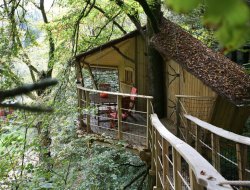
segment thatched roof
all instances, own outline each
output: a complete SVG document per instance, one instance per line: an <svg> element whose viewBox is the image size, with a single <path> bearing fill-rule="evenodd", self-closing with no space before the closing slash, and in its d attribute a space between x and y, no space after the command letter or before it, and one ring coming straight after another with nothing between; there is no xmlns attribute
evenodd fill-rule
<svg viewBox="0 0 250 190"><path fill-rule="evenodd" d="M243 68L230 60L220 53L215 52L207 47L177 25L168 20L164 19L160 29L160 33L156 34L151 40L152 45L162 54L165 59L172 59L179 63L183 67L220 95L227 98L232 102L237 105L242 105L249 104L250 98L250 76L244 72Z"/></svg>

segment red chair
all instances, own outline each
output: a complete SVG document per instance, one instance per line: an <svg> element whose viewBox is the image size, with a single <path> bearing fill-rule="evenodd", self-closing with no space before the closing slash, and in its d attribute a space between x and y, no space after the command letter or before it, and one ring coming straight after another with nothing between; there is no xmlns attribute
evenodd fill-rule
<svg viewBox="0 0 250 190"><path fill-rule="evenodd" d="M134 118L131 113L132 109L134 108L135 102L135 98L134 96L130 96L128 97L123 97L122 100L122 114L121 116L123 121L124 121L130 116ZM114 128L116 124L116 120L118 119L118 111L116 109L112 110L109 106L108 117L110 117L111 118L110 123L110 128ZM131 94L135 94L137 93L137 89L134 87L132 87L131 92Z"/></svg>

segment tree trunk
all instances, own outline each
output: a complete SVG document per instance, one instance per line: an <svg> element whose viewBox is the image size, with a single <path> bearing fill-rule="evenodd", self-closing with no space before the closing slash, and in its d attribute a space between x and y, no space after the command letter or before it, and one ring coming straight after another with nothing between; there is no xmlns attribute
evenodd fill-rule
<svg viewBox="0 0 250 190"><path fill-rule="evenodd" d="M86 125L83 121L84 118L82 112L83 104L82 99L85 99L85 95L83 91L78 89L77 91L78 101L78 113L79 111L78 117L78 121L79 123L77 127L77 130L82 131L86 131L87 126ZM79 61L76 61L75 64L76 70L77 84L79 84L84 87L84 80L82 74L82 69Z"/></svg>
<svg viewBox="0 0 250 190"><path fill-rule="evenodd" d="M52 168L52 165L50 160L51 158L51 154L50 147L52 140L50 137L49 127L47 126L45 130L41 120L39 121L36 126L38 133L38 135L40 139L40 154L39 156L40 164L41 162L44 167L44 170L49 174ZM46 180L50 180L48 175L46 178Z"/></svg>
<svg viewBox="0 0 250 190"><path fill-rule="evenodd" d="M154 16L154 18L152 19L148 17L147 31L148 51L149 62L148 66L149 80L149 91L148 93L154 97L153 104L155 113L157 114L160 119L164 116L164 107L165 103L164 98L165 93L164 68L164 61L162 57L150 44L150 40L153 35L156 32L160 30L153 27L156 27L155 22L153 26L152 21L155 20L159 23L156 24L159 25L160 24L162 15L161 14L161 5L159 0L155 0L154 4L150 7L152 12Z"/></svg>

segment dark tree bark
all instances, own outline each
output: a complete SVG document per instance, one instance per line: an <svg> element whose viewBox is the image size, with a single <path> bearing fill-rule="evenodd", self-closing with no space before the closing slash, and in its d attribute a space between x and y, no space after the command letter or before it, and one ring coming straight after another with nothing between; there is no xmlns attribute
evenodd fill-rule
<svg viewBox="0 0 250 190"><path fill-rule="evenodd" d="M54 64L54 59L55 45L51 30L49 29L47 29L47 31L49 42L49 54L48 69L45 75L46 75L45 78L48 78L52 77L52 73ZM49 23L46 12L45 11L44 4L44 0L40 0L40 6L39 8L41 12L43 19L43 20L45 24L49 24Z"/></svg>
<svg viewBox="0 0 250 190"><path fill-rule="evenodd" d="M160 31L158 27L162 19L161 4L160 0L156 0L152 1L150 7L146 0L134 0L140 4L148 18L147 32L146 37L138 17L138 15L134 14L127 13L127 15L147 42L148 49L149 63L148 67L149 79L149 90L148 94L153 96L154 98L153 104L155 113L156 113L160 119L164 116L164 110L165 104L164 97L165 93L164 72L164 61L158 51L153 48L149 43L152 36ZM121 0L112 0L122 9L125 3Z"/></svg>
<svg viewBox="0 0 250 190"><path fill-rule="evenodd" d="M107 19L111 20L113 18L111 17L101 8L95 5L94 4L94 8L102 13ZM114 20L113 21L114 25L122 31L124 35L127 33L124 29L123 26L122 26Z"/></svg>
<svg viewBox="0 0 250 190"><path fill-rule="evenodd" d="M149 6L146 1L147 0L135 0L140 3L148 17L147 32L147 38L148 54L149 62L148 66L149 80L149 91L148 93L154 97L153 104L155 113L157 114L159 118L160 118L164 117L164 113L165 103L164 99L165 91L164 70L164 61L162 57L158 51L150 45L150 40L151 38L154 34L159 32L159 27L158 27L161 22L162 17L161 8L161 4L160 0L155 0L149 8Z"/></svg>

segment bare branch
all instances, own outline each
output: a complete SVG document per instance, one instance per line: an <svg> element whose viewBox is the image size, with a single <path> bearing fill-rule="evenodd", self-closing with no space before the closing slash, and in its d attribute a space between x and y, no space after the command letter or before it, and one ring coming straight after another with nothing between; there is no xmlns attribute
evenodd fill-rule
<svg viewBox="0 0 250 190"><path fill-rule="evenodd" d="M48 67L48 71L47 76L51 77L53 68L54 66L54 59L55 45L51 30L47 28L47 32L49 39L49 56ZM44 0L40 0L40 9L42 14L43 20L45 24L49 24L49 22L45 11L44 4Z"/></svg>
<svg viewBox="0 0 250 190"><path fill-rule="evenodd" d="M149 6L146 0L134 0L137 2L141 5L144 11L148 17L153 30L154 30L154 33L158 33L160 31L158 26L159 22L154 15Z"/></svg>
<svg viewBox="0 0 250 190"><path fill-rule="evenodd" d="M127 13L126 11L126 14L129 18L134 24L141 34L144 39L146 38L144 32L144 31L139 20L138 15L137 13L133 14ZM116 4L122 9L125 5L123 1L124 0L112 0L115 1Z"/></svg>
<svg viewBox="0 0 250 190"><path fill-rule="evenodd" d="M91 1L92 0L88 0L85 6L81 12L74 26L74 31L72 37L72 54L75 56L77 52L78 41L79 35L79 26L80 22L82 19L82 18L87 16L90 12L94 6L96 1L94 0L92 4L90 6L89 10L86 12L87 9Z"/></svg>
<svg viewBox="0 0 250 190"><path fill-rule="evenodd" d="M130 61L133 63L135 63L135 60L134 60L126 55L122 52L121 52L119 48L118 48L114 45L111 47L121 55L121 56Z"/></svg>
<svg viewBox="0 0 250 190"><path fill-rule="evenodd" d="M99 7L95 5L94 4L94 8L103 14L106 18L110 20L113 19L113 21L114 25L118 27L123 33L124 34L126 34L127 33L120 24L115 21L113 17L112 19L104 10Z"/></svg>
<svg viewBox="0 0 250 190"><path fill-rule="evenodd" d="M30 106L24 105L17 103L12 104L0 103L0 107L6 107L16 109L24 110L32 112L52 112L53 110L52 108L48 107L34 106Z"/></svg>
<svg viewBox="0 0 250 190"><path fill-rule="evenodd" d="M145 176L147 173L149 169L149 166L148 168L140 172L124 187L124 190L131 186L131 185L143 176Z"/></svg>
<svg viewBox="0 0 250 190"><path fill-rule="evenodd" d="M45 79L45 80L32 84L25 85L11 90L0 91L0 102L1 102L7 98L15 97L16 96L26 94L30 92L35 90L47 88L49 86L55 85L57 84L57 80L53 79Z"/></svg>

